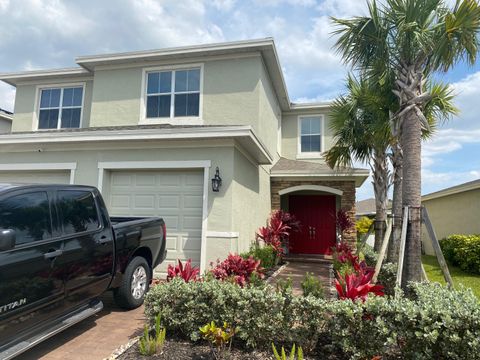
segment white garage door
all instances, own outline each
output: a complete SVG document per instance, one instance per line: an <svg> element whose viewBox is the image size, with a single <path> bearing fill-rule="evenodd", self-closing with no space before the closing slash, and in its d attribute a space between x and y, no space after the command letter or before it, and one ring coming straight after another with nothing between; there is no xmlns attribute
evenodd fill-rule
<svg viewBox="0 0 480 360"><path fill-rule="evenodd" d="M17 183L40 184L69 184L70 178L70 171L26 171L0 171L0 183Z"/></svg>
<svg viewBox="0 0 480 360"><path fill-rule="evenodd" d="M121 216L158 216L164 219L167 229L167 247L168 253L166 261L155 270L160 277L165 275L168 264L175 264L178 259L183 260L192 259L192 264L199 266L200 259L203 195L203 170L124 170L110 172L110 194L108 202L110 213Z"/></svg>

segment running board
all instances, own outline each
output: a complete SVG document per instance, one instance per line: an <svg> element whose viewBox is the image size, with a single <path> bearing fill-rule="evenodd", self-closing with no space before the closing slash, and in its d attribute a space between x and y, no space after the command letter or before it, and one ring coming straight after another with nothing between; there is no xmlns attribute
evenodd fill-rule
<svg viewBox="0 0 480 360"><path fill-rule="evenodd" d="M12 359L17 356L47 339L76 324L81 321L100 312L103 308L103 303L99 301L80 312L76 312L66 318L59 323L38 334L28 339L16 344L0 353L0 359L5 360Z"/></svg>

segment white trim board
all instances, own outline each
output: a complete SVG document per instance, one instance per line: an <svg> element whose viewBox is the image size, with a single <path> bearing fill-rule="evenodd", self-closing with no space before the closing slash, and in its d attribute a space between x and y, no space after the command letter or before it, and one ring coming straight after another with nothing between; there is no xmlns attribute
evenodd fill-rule
<svg viewBox="0 0 480 360"><path fill-rule="evenodd" d="M39 171L46 170L44 171L63 170L70 170L70 179L69 183L74 185L75 171L77 167L77 162L73 163L24 163L4 164L0 164L0 171Z"/></svg>
<svg viewBox="0 0 480 360"><path fill-rule="evenodd" d="M112 162L98 162L98 188L100 192L102 191L105 171L111 170L132 169L130 170L141 169L156 169L160 170L165 169L190 169L194 168L203 169L204 173L203 195L202 218L201 253L200 251L200 270L203 274L206 268L206 244L208 228L208 199L210 176L211 160L195 160L193 161L134 161Z"/></svg>
<svg viewBox="0 0 480 360"><path fill-rule="evenodd" d="M239 233L238 232L234 232L216 231L208 231L207 233L207 237L214 238L237 238L239 237Z"/></svg>
<svg viewBox="0 0 480 360"><path fill-rule="evenodd" d="M252 146L258 155L259 159L259 163L265 163L272 164L273 158L262 142L256 136L251 126L245 126L207 127L198 127L163 129L148 129L140 128L134 130L130 129L83 131L40 131L38 132L0 135L0 144L19 144L23 146L27 144L75 143L99 141L105 143L114 141L157 140L196 140L219 139L234 139L240 142L246 142L246 146Z"/></svg>
<svg viewBox="0 0 480 360"><path fill-rule="evenodd" d="M312 191L320 191L329 193L341 196L343 195L343 191L333 188L325 186L317 185L298 185L300 186L295 186L280 190L278 195L283 195L294 192L301 191L309 190Z"/></svg>

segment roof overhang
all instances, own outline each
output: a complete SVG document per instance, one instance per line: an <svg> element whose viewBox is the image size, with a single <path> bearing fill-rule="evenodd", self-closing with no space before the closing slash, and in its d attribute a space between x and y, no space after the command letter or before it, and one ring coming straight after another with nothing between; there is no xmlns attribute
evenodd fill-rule
<svg viewBox="0 0 480 360"><path fill-rule="evenodd" d="M88 77L93 76L91 72L82 68L79 67L75 68L56 69L48 70L43 70L27 71L7 73L0 73L0 80L10 85L15 86L19 85L23 82L34 81L40 81L47 80L52 78L59 79L66 79L71 80L71 79Z"/></svg>
<svg viewBox="0 0 480 360"><path fill-rule="evenodd" d="M130 142L163 141L195 140L224 139L233 139L243 148L260 164L272 164L273 158L261 141L259 140L250 126L232 126L230 127L197 127L145 129L121 129L109 128L104 130L100 129L93 131L72 131L15 133L0 135L0 145L20 145L35 144L44 145L53 144L108 143L112 143L126 141Z"/></svg>
<svg viewBox="0 0 480 360"><path fill-rule="evenodd" d="M12 122L13 118L13 115L0 112L0 119L3 120L7 121Z"/></svg>
<svg viewBox="0 0 480 360"><path fill-rule="evenodd" d="M480 189L480 181L478 180L474 181L449 188L432 193L422 196L421 200L426 201L435 199L464 192L474 190Z"/></svg>

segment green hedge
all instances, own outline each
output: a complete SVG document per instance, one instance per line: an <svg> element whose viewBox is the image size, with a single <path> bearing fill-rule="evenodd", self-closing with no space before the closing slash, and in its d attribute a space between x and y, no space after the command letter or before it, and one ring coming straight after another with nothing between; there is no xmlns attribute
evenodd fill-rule
<svg viewBox="0 0 480 360"><path fill-rule="evenodd" d="M278 263L279 259L276 252L275 248L269 245L266 245L262 247L255 244L251 246L250 251L240 254L243 258L247 259L249 256L253 256L254 259L261 261L260 266L267 270L273 267Z"/></svg>
<svg viewBox="0 0 480 360"><path fill-rule="evenodd" d="M380 355L385 359L480 359L480 305L471 291L462 290L452 291L437 284L419 284L414 287L415 300L405 298L381 297L371 298L364 303L347 301L330 301L308 297L297 297L276 293L271 286L241 288L231 283L214 281L184 283L180 278L171 282L156 286L147 294L145 305L146 313L151 322L158 313L168 332L187 336L194 340L199 339L198 328L211 321L221 323L225 320L237 328L236 338L253 347L269 347L271 342L280 343L295 343L311 350L317 342L321 348L316 350L327 355L329 351L340 358L365 359Z"/></svg>
<svg viewBox="0 0 480 360"><path fill-rule="evenodd" d="M157 314L161 315L162 322L169 332L175 332L195 340L199 338L198 328L212 321L219 323L226 322L234 326L237 332L236 338L243 340L250 347L260 346L269 347L272 341L281 342L295 342L299 345L308 346L308 342L314 338L318 330L318 325L323 323L325 301L311 297L301 297L295 298L291 295L283 295L275 291L269 286L246 287L242 288L232 283L213 280L200 282L192 282L186 283L179 279L153 287L146 296L145 303L145 313L152 322Z"/></svg>
<svg viewBox="0 0 480 360"><path fill-rule="evenodd" d="M452 235L440 241L442 251L445 257L452 265L460 267L463 270L470 273L480 274L480 235L476 234L477 235Z"/></svg>

